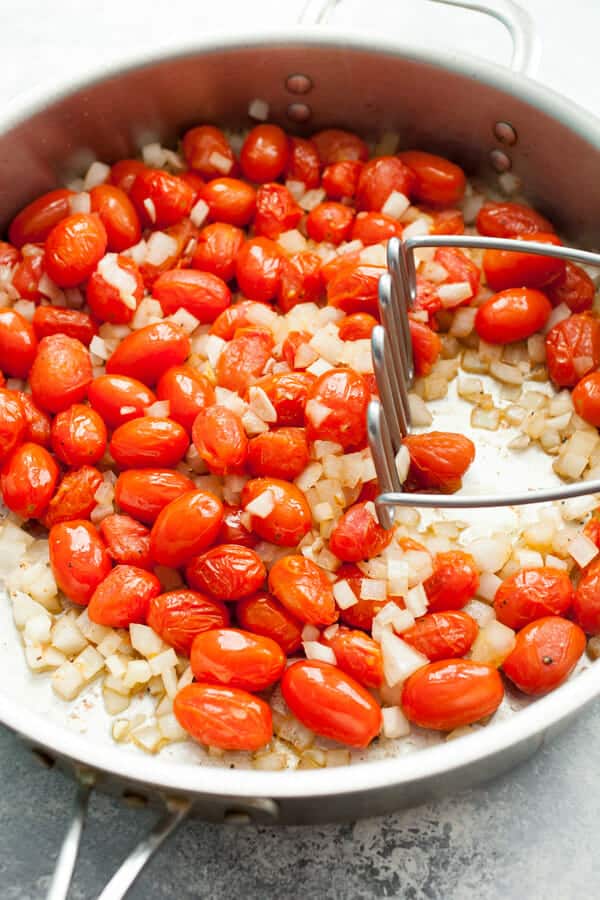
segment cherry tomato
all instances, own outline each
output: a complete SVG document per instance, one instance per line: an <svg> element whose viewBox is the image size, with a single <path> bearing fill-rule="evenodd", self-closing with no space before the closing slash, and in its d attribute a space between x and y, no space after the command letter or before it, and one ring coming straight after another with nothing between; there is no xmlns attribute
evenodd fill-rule
<svg viewBox="0 0 600 900"><path fill-rule="evenodd" d="M147 167L141 160L135 159L123 159L114 164L111 168L110 179L111 183L122 189L128 194L129 193L137 175L146 171Z"/></svg>
<svg viewBox="0 0 600 900"><path fill-rule="evenodd" d="M372 316L366 313L355 313L344 318L338 324L340 340L351 341L370 339L374 327L378 324L376 319Z"/></svg>
<svg viewBox="0 0 600 900"><path fill-rule="evenodd" d="M276 183L268 183L260 186L257 191L256 198L256 212L254 220L254 235L261 235L275 239L283 232L294 229L302 217L303 212L288 189L284 186Z"/></svg>
<svg viewBox="0 0 600 900"><path fill-rule="evenodd" d="M483 257L483 268L488 286L496 292L511 288L538 288L543 287L564 274L565 264L563 260L547 256L534 255L525 251L521 252L496 250L485 250ZM533 233L516 237L524 242L532 241L560 246L560 241L554 234L540 233Z"/></svg>
<svg viewBox="0 0 600 900"><path fill-rule="evenodd" d="M494 713L502 701L504 690L501 678L497 670L491 666L467 660L452 659L433 662L414 672L405 682L402 695L402 707L407 718L419 726L440 731L449 731L478 721Z"/></svg>
<svg viewBox="0 0 600 900"><path fill-rule="evenodd" d="M317 188L320 183L320 171L321 165L318 153L315 146L311 140L297 137L288 137L288 152L284 172L286 180L301 182L307 190Z"/></svg>
<svg viewBox="0 0 600 900"><path fill-rule="evenodd" d="M424 376L430 373L441 352L441 341L437 334L426 324L410 318L409 323L410 332L413 351L413 357L415 372L416 376Z"/></svg>
<svg viewBox="0 0 600 900"><path fill-rule="evenodd" d="M44 264L47 274L59 287L66 288L74 287L80 284L90 276L105 253L107 246L107 234L99 216L95 214L77 213L60 221L51 231L46 239Z"/></svg>
<svg viewBox="0 0 600 900"><path fill-rule="evenodd" d="M380 707L368 691L356 680L336 667L329 664L313 660L302 660L289 667L283 675L281 687L284 698L293 714L307 727L318 734L355 748L365 748L379 733L381 726L381 714Z"/></svg>
<svg viewBox="0 0 600 900"><path fill-rule="evenodd" d="M258 536L253 533L246 524L247 517L241 507L225 505L224 510L224 516L217 543L222 544L232 543L251 548L254 548L259 541Z"/></svg>
<svg viewBox="0 0 600 900"><path fill-rule="evenodd" d="M201 198L205 183L205 181L196 173L192 171L186 171L179 174L179 177L187 183L191 187L194 192L194 204ZM238 167L234 165L234 171Z"/></svg>
<svg viewBox="0 0 600 900"><path fill-rule="evenodd" d="M570 675L585 650L586 642L584 631L577 625L559 616L548 616L536 620L527 625L517 634L515 647L503 664L503 672L520 690L529 695L538 696L545 694L562 684Z"/></svg>
<svg viewBox="0 0 600 900"><path fill-rule="evenodd" d="M97 504L95 493L103 482L102 474L96 469L90 466L84 466L65 474L48 505L43 521L44 525L49 528L59 523L77 519L88 519Z"/></svg>
<svg viewBox="0 0 600 900"><path fill-rule="evenodd" d="M110 428L116 428L126 422L144 415L144 409L156 402L156 396L146 385L136 379L121 375L101 375L93 380L89 386L88 397L91 406L95 409Z"/></svg>
<svg viewBox="0 0 600 900"><path fill-rule="evenodd" d="M248 468L252 475L262 477L269 477L292 481L305 469L309 461L309 452L305 429L284 427L276 430L262 433L250 440L248 446L248 456L247 460Z"/></svg>
<svg viewBox="0 0 600 900"><path fill-rule="evenodd" d="M229 614L225 605L198 592L186 589L178 589L152 597L148 610L147 623L164 641L174 647L179 654L189 656L194 638L203 631L229 626Z"/></svg>
<svg viewBox="0 0 600 900"><path fill-rule="evenodd" d="M49 416L38 408L33 401L30 394L18 390L15 394L21 405L26 422L26 431L24 435L24 439L48 448L50 447L51 439L51 421Z"/></svg>
<svg viewBox="0 0 600 900"><path fill-rule="evenodd" d="M445 612L449 610L460 610L475 594L479 584L479 578L475 562L472 556L465 552L456 550L438 553L434 557L432 574L424 583L424 588L428 598L428 612Z"/></svg>
<svg viewBox="0 0 600 900"><path fill-rule="evenodd" d="M257 478L247 482L242 491L242 504L244 508L253 500L266 491L271 493L274 504L273 510L265 516L252 515L252 528L262 539L278 545L295 547L310 529L312 519L310 509L303 493L293 484L273 478Z"/></svg>
<svg viewBox="0 0 600 900"><path fill-rule="evenodd" d="M130 198L140 218L143 227L148 227L161 229L178 223L189 214L194 203L195 195L192 187L182 179L163 170L147 168L137 174L130 190Z"/></svg>
<svg viewBox="0 0 600 900"><path fill-rule="evenodd" d="M205 592L220 600L234 601L250 595L261 588L266 578L266 569L260 557L250 548L234 544L222 544L210 549L201 555L191 560L186 569L186 580L192 588Z"/></svg>
<svg viewBox="0 0 600 900"><path fill-rule="evenodd" d="M52 424L51 440L53 450L58 459L70 467L77 467L98 462L104 454L107 442L107 434L105 424L101 417L94 409L82 404L73 404L71 407L57 414Z"/></svg>
<svg viewBox="0 0 600 900"><path fill-rule="evenodd" d="M203 409L213 404L215 395L212 385L204 375L187 366L176 366L167 370L161 377L157 386L157 395L160 400L165 400L169 402L169 417L184 427L191 434L193 423L198 413Z"/></svg>
<svg viewBox="0 0 600 900"><path fill-rule="evenodd" d="M225 686L253 691L261 691L278 681L285 666L286 657L278 644L269 638L234 628L220 628L202 632L194 638L190 656L191 667L197 681L219 684Z"/></svg>
<svg viewBox="0 0 600 900"><path fill-rule="evenodd" d="M366 246L383 242L394 236L401 236L403 229L399 222L395 219L381 212L360 212L354 219L350 236L351 240L359 240Z"/></svg>
<svg viewBox="0 0 600 900"><path fill-rule="evenodd" d="M202 744L226 750L236 750L255 751L269 743L272 737L272 715L269 705L246 691L214 685L194 683L186 686L177 693L174 700L174 713L180 725Z"/></svg>
<svg viewBox="0 0 600 900"><path fill-rule="evenodd" d="M454 610L445 612L433 612L419 618L412 627L402 633L402 639L428 658L432 662L463 656L468 652L477 636L478 630L477 622L466 613Z"/></svg>
<svg viewBox="0 0 600 900"><path fill-rule="evenodd" d="M207 272L202 272L195 269L186 269L180 268L161 274L153 285L152 296L160 302L164 314L169 315L181 308L185 309L203 324L212 323L221 312L228 307L231 301L231 293L225 282L217 276Z"/></svg>
<svg viewBox="0 0 600 900"><path fill-rule="evenodd" d="M363 446L366 439L366 412L370 397L370 392L364 378L352 369L329 369L321 375L311 389L306 406L306 416L309 440L326 440L338 443L346 450Z"/></svg>
<svg viewBox="0 0 600 900"><path fill-rule="evenodd" d="M302 622L317 625L329 625L337 620L338 614L331 584L325 572L312 561L299 554L282 557L272 566L269 575L269 590L290 613Z"/></svg>
<svg viewBox="0 0 600 900"><path fill-rule="evenodd" d="M448 275L444 283L458 283L467 282L471 289L471 296L460 302L460 305L468 305L471 299L477 295L480 285L480 273L479 269L466 254L459 250L454 248L438 248L435 253L434 260L446 269Z"/></svg>
<svg viewBox="0 0 600 900"><path fill-rule="evenodd" d="M524 569L504 581L497 590L494 600L494 607L498 620L509 627L518 630L536 619L550 615L563 615L569 611L574 601L574 590L568 575L565 571L548 567Z"/></svg>
<svg viewBox="0 0 600 900"><path fill-rule="evenodd" d="M337 521L330 536L329 549L343 562L356 562L377 556L390 544L392 537L392 531L385 530L378 523L366 503L357 503L350 507Z"/></svg>
<svg viewBox="0 0 600 900"><path fill-rule="evenodd" d="M63 187L49 192L37 198L21 210L11 222L8 234L10 243L19 248L28 243L40 243L45 241L53 227L70 214L70 198L74 192Z"/></svg>
<svg viewBox="0 0 600 900"><path fill-rule="evenodd" d="M578 415L590 424L600 428L600 371L590 373L582 378L574 388L572 394L572 398L573 404Z"/></svg>
<svg viewBox="0 0 600 900"><path fill-rule="evenodd" d="M128 376L149 385L155 384L166 370L173 366L182 364L187 358L190 352L190 341L188 336L180 326L168 321L163 321L152 324L133 332L123 339L108 360L106 366L107 374Z"/></svg>
<svg viewBox="0 0 600 900"><path fill-rule="evenodd" d="M490 343L503 344L526 339L544 327L550 315L552 308L546 296L540 291L527 288L512 288L493 295L478 308L475 320L475 328L479 336Z"/></svg>
<svg viewBox="0 0 600 900"><path fill-rule="evenodd" d="M254 214L256 205L256 191L252 186L241 180L232 178L216 178L205 185L201 192L201 197L208 206L213 220L240 227L246 227L250 222Z"/></svg>
<svg viewBox="0 0 600 900"><path fill-rule="evenodd" d="M153 566L150 554L150 531L144 525L127 515L113 514L105 517L100 524L100 533L106 544L109 556L117 563L149 569Z"/></svg>
<svg viewBox="0 0 600 900"><path fill-rule="evenodd" d="M49 553L51 568L58 586L71 601L79 605L87 606L96 588L107 576L111 570L111 561L104 544L95 528L90 522L82 520L72 520L67 522L56 524L51 527L49 535Z"/></svg>
<svg viewBox="0 0 600 900"><path fill-rule="evenodd" d="M464 220L462 210L447 209L449 210L429 210L427 214L432 217L433 221L430 227L430 233L441 235L464 234Z"/></svg>
<svg viewBox="0 0 600 900"><path fill-rule="evenodd" d="M44 252L35 245L27 245L23 250L23 257L22 261L18 263L13 272L12 279L12 284L17 293L20 298L38 302L42 299L42 295L39 290L39 283L44 273ZM25 253L25 249L31 249L35 252Z"/></svg>
<svg viewBox="0 0 600 900"><path fill-rule="evenodd" d="M238 253L236 268L236 276L239 288L246 297L261 302L267 302L273 300L277 295L281 273L282 255L277 245L269 239L264 237L260 237L247 241L243 245Z"/></svg>
<svg viewBox="0 0 600 900"><path fill-rule="evenodd" d="M27 442L15 449L3 465L0 476L0 487L4 503L13 512L24 519L41 517L49 503L55 489L59 473L56 463L46 449L36 444Z"/></svg>
<svg viewBox="0 0 600 900"><path fill-rule="evenodd" d="M501 238L512 238L522 235L530 235L542 233L552 233L554 230L550 222L531 208L515 202L486 202L481 208L477 216L476 226L478 231L483 235Z"/></svg>
<svg viewBox="0 0 600 900"><path fill-rule="evenodd" d="M37 341L52 334L61 333L78 340L87 347L97 332L97 328L91 317L86 313L78 310L49 306L38 306L35 310L32 323Z"/></svg>
<svg viewBox="0 0 600 900"><path fill-rule="evenodd" d="M91 311L98 319L115 324L126 324L130 322L144 294L144 282L138 266L133 260L123 255L108 254L91 276L86 286L86 298ZM108 279L115 278L115 283Z"/></svg>
<svg viewBox="0 0 600 900"><path fill-rule="evenodd" d="M408 197L413 193L416 183L414 172L398 158L391 156L382 156L371 160L364 165L359 177L356 193L356 203L357 209L374 211L381 211L392 192L398 192Z"/></svg>
<svg viewBox="0 0 600 900"><path fill-rule="evenodd" d="M369 155L368 148L364 141L355 134L339 129L325 129L313 135L311 139L317 150L321 161L325 166L346 160L367 160Z"/></svg>
<svg viewBox="0 0 600 900"><path fill-rule="evenodd" d="M345 160L328 165L324 170L322 177L322 187L325 191L328 198L332 200L352 199L355 195L358 182L363 166L363 162L358 160Z"/></svg>
<svg viewBox="0 0 600 900"><path fill-rule="evenodd" d="M107 235L107 246L109 251L119 253L138 243L141 237L141 225L136 211L127 193L119 187L108 184L102 184L91 189L90 194L91 210L99 215Z"/></svg>
<svg viewBox="0 0 600 900"><path fill-rule="evenodd" d="M328 242L337 245L349 239L355 214L353 209L341 203L329 201L320 204L313 208L307 216L306 225L308 236L313 240L319 242Z"/></svg>
<svg viewBox="0 0 600 900"><path fill-rule="evenodd" d="M378 644L370 637L359 630L353 630L340 626L330 638L322 634L321 641L334 651L337 667L366 687L379 688L383 681L383 666L381 650Z"/></svg>
<svg viewBox="0 0 600 900"><path fill-rule="evenodd" d="M251 300L244 300L229 307L215 319L210 328L210 333L215 335L226 341L231 341L239 329L253 326L252 315L253 311L260 307L260 305Z"/></svg>
<svg viewBox="0 0 600 900"><path fill-rule="evenodd" d="M88 612L91 622L113 628L126 628L133 623L142 624L146 622L150 601L160 594L161 588L158 578L144 569L130 565L117 565L96 588L91 597L88 607Z"/></svg>
<svg viewBox="0 0 600 900"><path fill-rule="evenodd" d="M378 318L378 288L379 278L384 271L381 267L360 264L356 265L343 265L327 284L327 292L328 304L341 309L347 314L363 312L368 313Z"/></svg>
<svg viewBox="0 0 600 900"><path fill-rule="evenodd" d="M243 174L250 182L261 183L274 181L283 173L288 157L288 139L284 131L279 126L268 124L262 124L254 127L247 136L242 147L240 155L240 162Z"/></svg>
<svg viewBox="0 0 600 900"><path fill-rule="evenodd" d="M245 630L271 639L278 644L286 655L290 655L294 653L300 648L302 640L301 623L271 595L265 592L260 592L239 601L236 606L236 616L239 623Z"/></svg>
<svg viewBox="0 0 600 900"><path fill-rule="evenodd" d="M277 425L302 427L305 423L305 407L309 394L317 379L312 373L304 372L294 372L292 373L279 373L262 379L257 383L266 394L277 412Z"/></svg>
<svg viewBox="0 0 600 900"><path fill-rule="evenodd" d="M318 255L309 251L303 251L281 259L280 276L277 293L277 302L281 311L285 313L300 303L319 302L323 294L323 287L321 275L322 261Z"/></svg>
<svg viewBox="0 0 600 900"><path fill-rule="evenodd" d="M234 166L235 160L233 152L225 135L220 129L210 125L201 125L188 130L183 137L182 146L184 157L189 167L193 169L203 177L209 179L222 174L228 174ZM227 164L229 167L226 171Z"/></svg>
<svg viewBox="0 0 600 900"><path fill-rule="evenodd" d="M192 557L197 556L213 544L220 530L224 512L222 504L215 495L199 490L184 494L164 507L158 515L151 530L151 553L154 560L159 564L176 568L186 564Z"/></svg>
<svg viewBox="0 0 600 900"><path fill-rule="evenodd" d="M146 416L129 421L119 426L113 433L109 447L110 453L119 467L124 468L162 467L166 468L174 466L183 458L189 446L189 438L184 428L172 419Z"/></svg>
<svg viewBox="0 0 600 900"><path fill-rule="evenodd" d="M120 509L137 519L147 524L153 524L162 510L172 502L187 493L194 491L194 483L188 478L179 472L167 469L147 469L135 470L131 469L120 474L115 485L115 496Z"/></svg>
<svg viewBox="0 0 600 900"><path fill-rule="evenodd" d="M436 489L446 493L452 493L460 488L463 476L474 459L475 447L471 440L460 434L433 431L425 434L417 435L408 435L403 442L408 449L411 459L409 475L419 488Z"/></svg>
<svg viewBox="0 0 600 900"><path fill-rule="evenodd" d="M233 339L223 349L217 361L216 372L219 385L233 391L241 393L258 380L271 356L274 343L273 337L270 331L257 327L248 327L237 330Z"/></svg>
<svg viewBox="0 0 600 900"><path fill-rule="evenodd" d="M220 475L238 472L244 468L248 450L248 441L244 427L240 417L226 406L214 405L200 411L193 424L192 433L193 442L199 454L213 473Z"/></svg>
<svg viewBox="0 0 600 900"><path fill-rule="evenodd" d="M310 342L312 336L309 332L303 331L290 331L282 344L281 351L281 355L291 369L294 369L297 356L299 350ZM305 368L304 363L297 367L301 369Z"/></svg>
<svg viewBox="0 0 600 900"><path fill-rule="evenodd" d="M436 206L451 206L461 202L466 186L465 174L461 168L443 157L417 150L410 150L398 154L399 159L414 173L415 182L412 188L412 194L417 201Z"/></svg>
<svg viewBox="0 0 600 900"><path fill-rule="evenodd" d="M575 620L586 633L594 635L600 633L600 560L595 560L583 570L573 601L573 610Z"/></svg>
<svg viewBox="0 0 600 900"><path fill-rule="evenodd" d="M600 324L596 318L582 314L574 314L555 325L546 335L546 354L548 370L551 379L559 387L574 387L583 376L600 367Z"/></svg>
<svg viewBox="0 0 600 900"><path fill-rule="evenodd" d="M26 378L30 370L37 351L37 338L31 323L17 312L10 308L0 308L0 360L3 371L6 375L18 378Z"/></svg>
<svg viewBox="0 0 600 900"><path fill-rule="evenodd" d="M204 227L199 235L197 245L192 256L191 264L193 268L213 274L226 281L232 280L235 274L237 256L245 240L244 232L236 226L222 222L217 222Z"/></svg>
<svg viewBox="0 0 600 900"><path fill-rule="evenodd" d="M574 312L583 312L592 308L596 290L594 283L588 274L580 267L566 260L564 272L548 285L545 290L550 301L554 306L564 303Z"/></svg>
<svg viewBox="0 0 600 900"><path fill-rule="evenodd" d="M62 334L56 334L43 338L39 343L37 353L30 371L29 377L33 401L43 410L56 413L66 409L74 403L78 403L85 399L89 385L92 380L92 369L89 353L80 341Z"/></svg>

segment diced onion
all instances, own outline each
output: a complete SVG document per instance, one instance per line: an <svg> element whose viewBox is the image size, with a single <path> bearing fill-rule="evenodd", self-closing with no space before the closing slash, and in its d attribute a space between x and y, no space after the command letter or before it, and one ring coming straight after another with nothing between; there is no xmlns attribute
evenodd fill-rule
<svg viewBox="0 0 600 900"><path fill-rule="evenodd" d="M201 227L204 223L209 214L210 209L207 203L204 200L200 199L194 204L190 213L190 218L194 226Z"/></svg>
<svg viewBox="0 0 600 900"><path fill-rule="evenodd" d="M382 731L385 738L394 739L407 736L410 732L411 728L410 723L399 706L382 707L381 711L382 719Z"/></svg>
<svg viewBox="0 0 600 900"><path fill-rule="evenodd" d="M495 619L481 627L470 652L470 656L473 660L497 667L501 665L514 648L515 644L515 631Z"/></svg>
<svg viewBox="0 0 600 900"><path fill-rule="evenodd" d="M410 205L410 200L406 195L399 191L393 190L389 195L381 209L382 213L396 219L400 219Z"/></svg>
<svg viewBox="0 0 600 900"><path fill-rule="evenodd" d="M245 510L252 515L263 519L270 515L275 507L275 498L272 491L268 489L259 494L245 506Z"/></svg>
<svg viewBox="0 0 600 900"><path fill-rule="evenodd" d="M317 641L303 641L303 648L307 659L312 659L336 665L337 661L334 651L329 647Z"/></svg>
<svg viewBox="0 0 600 900"><path fill-rule="evenodd" d="M442 303L445 308L451 308L458 305L465 300L473 297L473 292L469 282L465 281L440 285L437 289L437 294Z"/></svg>
<svg viewBox="0 0 600 900"><path fill-rule="evenodd" d="M580 533L569 542L569 554L582 569L586 566L598 555L599 551L598 547L584 533Z"/></svg>
<svg viewBox="0 0 600 900"><path fill-rule="evenodd" d="M383 661L383 670L386 683L391 687L406 680L411 674L428 663L427 657L417 651L390 630L385 629L381 637L381 646Z"/></svg>
<svg viewBox="0 0 600 900"><path fill-rule="evenodd" d="M372 579L368 578L363 578L361 581L360 598L364 600L381 601L386 599L387 595L387 582L383 580Z"/></svg>
<svg viewBox="0 0 600 900"><path fill-rule="evenodd" d="M176 255L178 247L177 241L171 236L161 231L156 231L152 233L147 242L145 262L154 266L159 266L165 262L171 257Z"/></svg>
<svg viewBox="0 0 600 900"><path fill-rule="evenodd" d="M358 600L348 581L344 579L336 582L333 586L333 593L337 606L341 609L347 609L357 604Z"/></svg>
<svg viewBox="0 0 600 900"><path fill-rule="evenodd" d="M259 98L255 98L249 103L248 112L249 117L259 121L266 121L269 116L269 105L267 101Z"/></svg>

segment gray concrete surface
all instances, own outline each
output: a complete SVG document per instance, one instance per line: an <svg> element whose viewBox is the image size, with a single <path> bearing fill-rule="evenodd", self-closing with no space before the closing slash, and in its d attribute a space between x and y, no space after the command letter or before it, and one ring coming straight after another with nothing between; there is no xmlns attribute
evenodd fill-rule
<svg viewBox="0 0 600 900"><path fill-rule="evenodd" d="M144 872L130 894L131 900L238 900L370 900L375 897L414 900L564 900L599 896L598 810L600 806L600 704L567 732L521 767L487 786L391 816L326 827L257 828L209 825L196 820L183 825ZM58 772L43 770L8 732L0 729L0 900L37 900L43 898L70 809L74 786ZM93 900L128 850L140 838L155 816L147 810L129 810L108 797L94 796L71 895L72 900Z"/></svg>

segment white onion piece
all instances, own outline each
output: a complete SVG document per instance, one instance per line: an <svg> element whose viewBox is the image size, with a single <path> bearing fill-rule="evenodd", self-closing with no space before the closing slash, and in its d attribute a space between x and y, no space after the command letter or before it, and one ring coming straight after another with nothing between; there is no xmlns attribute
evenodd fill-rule
<svg viewBox="0 0 600 900"><path fill-rule="evenodd" d="M390 630L385 628L381 638L381 645L384 675L387 685L391 687L406 680L411 674L428 663L427 657L418 652Z"/></svg>
<svg viewBox="0 0 600 900"><path fill-rule="evenodd" d="M394 739L407 736L410 732L411 728L410 723L399 706L382 707L381 711L382 719L382 732L385 738Z"/></svg>
<svg viewBox="0 0 600 900"><path fill-rule="evenodd" d="M303 641L303 648L307 659L317 660L335 665L337 662L334 651L329 647L317 641Z"/></svg>

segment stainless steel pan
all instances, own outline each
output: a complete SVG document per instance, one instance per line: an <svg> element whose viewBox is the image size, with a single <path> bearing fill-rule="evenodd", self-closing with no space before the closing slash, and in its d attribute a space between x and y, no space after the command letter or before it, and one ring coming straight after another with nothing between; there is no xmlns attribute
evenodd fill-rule
<svg viewBox="0 0 600 900"><path fill-rule="evenodd" d="M249 101L257 96L269 102L271 119L301 132L337 124L370 136L388 129L401 132L403 144L438 150L461 162L469 171L491 178L508 169L521 179L532 202L553 218L574 242L597 249L600 245L600 123L575 105L526 78L536 50L528 19L512 2L446 1L492 14L508 27L514 40L513 71L457 54L419 52L399 39L364 38L312 27L197 41L174 56L137 60L125 69L100 72L94 80L20 100L0 115L0 224L5 224L19 207L97 157L108 161L132 154L152 137L167 143L193 122L212 121L245 128ZM313 823L380 814L474 784L510 769L558 732L600 692L600 666L594 665L557 691L506 720L461 739L402 756L332 770L271 772L209 768L165 756L141 758L101 738L91 727L83 736L49 713L45 696L20 669L18 641L7 618L0 639L0 656L5 674L0 692L0 719L50 764L59 764L75 774L82 786L51 897L65 897L90 785L146 801L167 803L168 810L153 834L130 856L103 897L120 898L152 852L189 809L212 821ZM308 13L316 20L331 3L309 3Z"/></svg>

